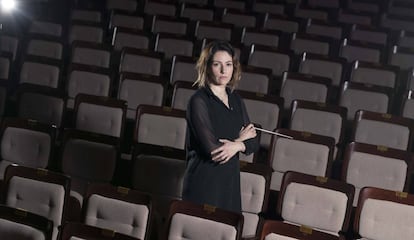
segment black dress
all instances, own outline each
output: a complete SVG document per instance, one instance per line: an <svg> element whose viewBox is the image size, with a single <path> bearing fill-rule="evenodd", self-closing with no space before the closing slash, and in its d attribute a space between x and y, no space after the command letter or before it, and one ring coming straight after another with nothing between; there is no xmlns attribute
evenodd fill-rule
<svg viewBox="0 0 414 240"><path fill-rule="evenodd" d="M192 97L189 102L187 109L187 124L188 124L186 149L188 163L184 180L183 192L182 197L186 200L201 204L210 204L230 211L241 212L240 173L238 153L225 164L220 164L213 161L210 152L223 144L219 142L219 139L224 139L233 140L237 138L242 127L250 123L245 106L241 98L238 94L227 89L228 96L229 108L217 97L213 93L209 87L202 87ZM256 138L244 141L247 154L255 151L259 148L259 144Z"/></svg>

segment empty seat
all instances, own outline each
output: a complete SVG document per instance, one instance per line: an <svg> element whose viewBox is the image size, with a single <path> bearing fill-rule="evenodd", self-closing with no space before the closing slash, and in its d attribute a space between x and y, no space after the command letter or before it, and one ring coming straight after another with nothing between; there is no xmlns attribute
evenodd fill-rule
<svg viewBox="0 0 414 240"><path fill-rule="evenodd" d="M134 189L150 194L154 204L154 217L153 234L161 233L164 228L168 214L169 203L173 199L181 199L184 175L186 169L185 152L185 140L187 125L184 111L177 110L164 107L160 107L144 105L140 105L137 110L137 114L134 137L134 144L132 172L132 185Z"/></svg>
<svg viewBox="0 0 414 240"><path fill-rule="evenodd" d="M97 67L78 64L70 64L68 70L67 85L66 90L68 99L67 100L67 107L70 109L74 109L75 101L77 95L82 93L91 95L109 97L111 93L112 87L112 82L110 70L106 68Z"/></svg>
<svg viewBox="0 0 414 240"><path fill-rule="evenodd" d="M42 169L38 169L19 166L9 166L6 171L4 181L5 185L4 192L4 199L3 204L11 207L23 209L45 217L49 219L53 222L53 228L52 239L57 240L59 226L65 221L65 215L68 209L67 204L69 196L70 186L70 178L67 176Z"/></svg>
<svg viewBox="0 0 414 240"><path fill-rule="evenodd" d="M384 114L361 110L358 110L355 116L352 134L351 141L360 142L374 145L378 145L407 151L411 150L413 130L413 122L412 120L389 114Z"/></svg>
<svg viewBox="0 0 414 240"><path fill-rule="evenodd" d="M89 184L84 200L83 208L85 209L84 212L83 220L85 224L111 230L140 239L149 239L150 232L149 232L152 213L152 205L150 197L147 195L131 189L121 187L117 187L107 184L96 184Z"/></svg>
<svg viewBox="0 0 414 240"><path fill-rule="evenodd" d="M312 19L308 19L306 23L306 27L305 32L309 34L312 34L320 36L329 37L335 39L340 40L343 36L344 31L340 25L333 23L329 23L325 21L323 21Z"/></svg>
<svg viewBox="0 0 414 240"><path fill-rule="evenodd" d="M42 123L37 122L33 120L23 119L17 119L7 118L2 121L1 136L1 148L0 175L3 178L6 167L13 164L36 168L47 168L53 157L54 144L56 131L56 127Z"/></svg>
<svg viewBox="0 0 414 240"><path fill-rule="evenodd" d="M172 108L186 111L188 103L192 95L196 92L197 88L192 84L194 83L183 81L176 81L173 86L173 93L171 102L171 106Z"/></svg>
<svg viewBox="0 0 414 240"><path fill-rule="evenodd" d="M119 84L118 99L126 101L128 107L127 108L126 118L130 120L135 120L137 107L142 104L158 106L162 106L164 101L164 85L165 83L160 77L142 74L126 73L122 73L120 77Z"/></svg>
<svg viewBox="0 0 414 240"><path fill-rule="evenodd" d="M132 14L128 12L120 11L114 10L116 11L111 11L109 27L109 29L119 28L117 27L124 28L138 30L143 30L144 28L144 15Z"/></svg>
<svg viewBox="0 0 414 240"><path fill-rule="evenodd" d="M266 20L264 22L262 27L265 29L276 30L289 33L297 32L299 31L300 21L300 19L287 17L286 15L272 15L270 14Z"/></svg>
<svg viewBox="0 0 414 240"><path fill-rule="evenodd" d="M316 176L293 172L287 172L284 176L277 206L277 212L285 222L295 225L303 225L337 236L341 235L347 232L350 223L352 203L354 196L354 187L350 184L332 179Z"/></svg>
<svg viewBox="0 0 414 240"><path fill-rule="evenodd" d="M242 236L247 237L258 236L259 234L260 227L263 223L264 219L259 216L266 211L270 184L271 168L265 165L240 162L240 175L242 212L244 219L243 231Z"/></svg>
<svg viewBox="0 0 414 240"><path fill-rule="evenodd" d="M105 45L94 43L89 42L73 41L72 44L71 62L74 63L95 66L105 68L109 68L111 64L111 49Z"/></svg>
<svg viewBox="0 0 414 240"><path fill-rule="evenodd" d="M257 25L257 19L256 14L246 13L245 11L241 11L229 9L225 8L221 17L221 21L225 23L232 24L237 27L248 27L255 28Z"/></svg>
<svg viewBox="0 0 414 240"><path fill-rule="evenodd" d="M391 238L397 240L411 238L412 234L410 230L412 223L405 220L412 218L414 210L414 196L405 192L399 192L370 187L366 187L361 190L357 208L356 209L354 224L354 231L357 237L365 239L375 239L375 240ZM376 224L371 224L374 220L376 218Z"/></svg>
<svg viewBox="0 0 414 240"><path fill-rule="evenodd" d="M70 195L77 201L78 206L82 206L83 198L89 182L98 182L107 183L111 181L115 171L115 167L119 154L119 139L111 136L71 129L64 130L62 145L62 149L60 161L61 171L65 174L71 176L71 191Z"/></svg>
<svg viewBox="0 0 414 240"><path fill-rule="evenodd" d="M348 62L352 62L357 60L375 63L380 63L383 57L381 52L383 51L383 46L371 43L364 42L344 39L342 42L339 52L339 56L345 58Z"/></svg>
<svg viewBox="0 0 414 240"><path fill-rule="evenodd" d="M18 91L18 95L17 116L21 118L32 119L44 123L51 125L55 125L58 129L62 126L62 122L64 117L64 112L66 100L61 92L56 90L56 89L34 85L23 84L19 87Z"/></svg>
<svg viewBox="0 0 414 240"><path fill-rule="evenodd" d="M5 34L2 31L2 35L0 37L0 51L3 52L7 52L12 54L12 60L15 61L19 53L19 39L18 37L13 35Z"/></svg>
<svg viewBox="0 0 414 240"><path fill-rule="evenodd" d="M281 51L274 48L266 47L267 46L252 45L252 46L248 60L248 65L250 65L264 68L268 68L272 69L272 74L275 76L281 76L284 71L289 71L291 68L291 52Z"/></svg>
<svg viewBox="0 0 414 240"><path fill-rule="evenodd" d="M269 156L268 161L273 170L270 189L276 192L280 190L284 174L288 171L294 171L313 175L317 176L330 177L334 151L335 142L333 138L325 136L310 133L284 129L278 129L277 132L292 137L291 139L277 136L272 136L272 141L269 150Z"/></svg>
<svg viewBox="0 0 414 240"><path fill-rule="evenodd" d="M62 37L63 35L63 27L62 25L58 23L45 21L35 20L36 21L32 21L30 26L29 28L29 32L31 33L44 35L48 35L58 37Z"/></svg>
<svg viewBox="0 0 414 240"><path fill-rule="evenodd" d="M293 100L304 100L323 103L327 101L330 93L330 89L331 79L316 76L312 75L308 75L290 72L284 72L283 76L282 85L280 93L280 96L284 98L284 109L286 110L290 109Z"/></svg>
<svg viewBox="0 0 414 240"><path fill-rule="evenodd" d="M0 233L3 239L24 239L47 240L52 240L53 223L52 221L40 215L21 209L4 206L2 205L0 208Z"/></svg>
<svg viewBox="0 0 414 240"><path fill-rule="evenodd" d="M348 108L347 120L353 120L355 116L356 111L361 110L365 110L382 113L388 113L390 108L392 97L392 88L364 84L352 82L344 82L341 88L341 91L339 99L339 105Z"/></svg>
<svg viewBox="0 0 414 240"><path fill-rule="evenodd" d="M186 19L181 19L174 16L171 16L153 15L150 20L146 20L152 24L146 28L149 28L150 32L155 33L153 34L160 33L169 33L184 36L187 34L189 21Z"/></svg>
<svg viewBox="0 0 414 240"><path fill-rule="evenodd" d="M80 9L72 9L71 14L71 20L77 20L81 21L90 22L100 23L102 20L102 14L101 12L96 10Z"/></svg>
<svg viewBox="0 0 414 240"><path fill-rule="evenodd" d="M100 24L86 22L72 21L72 22L69 27L68 42L70 44L74 41L76 40L90 42L99 43L103 43L105 35L104 30Z"/></svg>
<svg viewBox="0 0 414 240"><path fill-rule="evenodd" d="M173 56L172 61L170 73L169 83L172 85L177 81L183 81L194 82L197 78L196 63L197 59L191 57L179 56Z"/></svg>
<svg viewBox="0 0 414 240"><path fill-rule="evenodd" d="M405 86L400 84L404 84L399 82L399 68L395 66L390 65L386 65L376 64L365 62L359 61L355 61L352 66L349 81L353 82L357 82L376 85L388 87L395 89L396 92L399 87Z"/></svg>
<svg viewBox="0 0 414 240"><path fill-rule="evenodd" d="M240 41L246 46L250 46L251 44L262 45L272 47L278 47L281 41L282 41L281 36L282 38L282 32L275 30L268 30L252 28L244 28L242 32L241 40Z"/></svg>
<svg viewBox="0 0 414 240"><path fill-rule="evenodd" d="M136 49L128 48L123 48L121 55L120 69L119 71L120 73L125 72L129 72L147 74L151 75L160 76L163 71L163 64L164 54L155 52Z"/></svg>
<svg viewBox="0 0 414 240"><path fill-rule="evenodd" d="M293 130L305 132L309 132L320 135L327 136L334 138L336 147L340 147L344 141L345 130L347 113L347 109L336 105L319 103L300 100L294 100L292 104L292 108L290 116L289 128ZM335 158L337 152L335 152L334 157Z"/></svg>
<svg viewBox="0 0 414 240"><path fill-rule="evenodd" d="M187 19L198 21L196 20L205 21L213 21L214 19L214 9L210 7L206 6L188 3L182 3L180 9L179 16L183 18L189 18Z"/></svg>
<svg viewBox="0 0 414 240"><path fill-rule="evenodd" d="M216 22L197 21L193 30L193 35L196 39L201 40L205 38L210 39L222 40L226 41L230 41L232 37L232 31L233 25L225 23L217 22Z"/></svg>
<svg viewBox="0 0 414 240"><path fill-rule="evenodd" d="M143 12L148 15L159 15L172 16L176 16L176 13L177 9L175 4L170 3L158 0L156 0L146 1L144 7Z"/></svg>
<svg viewBox="0 0 414 240"><path fill-rule="evenodd" d="M136 240L136 238L126 235L110 230L83 224L78 222L67 222L62 226L61 235L61 240L70 240L79 238L80 239L91 240L95 239L106 240Z"/></svg>
<svg viewBox="0 0 414 240"><path fill-rule="evenodd" d="M8 52L1 52L0 50L0 81L6 81L11 80L12 70L13 63L12 60L12 54Z"/></svg>
<svg viewBox="0 0 414 240"><path fill-rule="evenodd" d="M357 205L359 193L362 188L368 186L382 188L395 191L406 191L409 189L412 171L412 162L410 153L406 151L368 144L351 142L346 148L343 162L342 175L341 179L346 182L355 186L355 198L352 205L356 206Z"/></svg>
<svg viewBox="0 0 414 240"><path fill-rule="evenodd" d="M307 52L315 54L326 55L332 54L331 46L332 47L333 47L333 43L331 39L325 37L298 33L293 33L291 34L290 45L290 49L296 54L302 54L303 52Z"/></svg>
<svg viewBox="0 0 414 240"><path fill-rule="evenodd" d="M242 66L241 80L238 84L236 88L238 90L247 91L262 94L268 94L269 92L269 85L271 84L272 78L272 70L267 68L262 68L253 66L245 65L247 66Z"/></svg>
<svg viewBox="0 0 414 240"><path fill-rule="evenodd" d="M64 47L65 47L61 38L52 38L36 36L31 36L31 37L28 41L25 53L29 55L39 56L52 58L57 59L62 59L64 55Z"/></svg>
<svg viewBox="0 0 414 240"><path fill-rule="evenodd" d="M352 40L362 41L371 43L378 44L385 46L387 45L388 37L389 33L386 29L382 29L377 27L366 26L362 26L356 25L354 24L351 29L350 33L348 35L349 39Z"/></svg>
<svg viewBox="0 0 414 240"><path fill-rule="evenodd" d="M152 37L150 34L146 33L141 30L130 29L118 27L117 26L114 30L112 40L113 50L119 53L121 52L124 47L134 48L139 49L150 49L153 47L152 44Z"/></svg>
<svg viewBox="0 0 414 240"><path fill-rule="evenodd" d="M174 55L177 55L191 57L193 56L194 48L194 42L192 39L184 37L171 34L162 33L158 33L156 37L155 49L153 49L157 52L161 52L164 53L164 57L168 60L170 61Z"/></svg>
<svg viewBox="0 0 414 240"><path fill-rule="evenodd" d="M175 201L171 203L167 230L166 234L166 238L172 239L175 238L186 238L202 240L213 239L218 239L222 238L232 240L237 240L241 239L243 223L243 217L241 214L224 210L208 205L199 205L183 201Z"/></svg>
<svg viewBox="0 0 414 240"><path fill-rule="evenodd" d="M304 226L297 226L279 221L270 220L266 220L264 223L262 232L261 233L261 240L275 240L287 238L290 239L313 240L345 240L345 236L335 236Z"/></svg>
<svg viewBox="0 0 414 240"><path fill-rule="evenodd" d="M19 75L19 83L27 83L55 88L60 88L60 80L62 72L61 71L61 66L62 62L58 60L41 57L31 56L26 56L23 61L20 68Z"/></svg>
<svg viewBox="0 0 414 240"><path fill-rule="evenodd" d="M239 91L239 93L243 99L251 122L258 124L263 128L268 130L272 130L278 128L280 124L281 120L281 114L283 107L283 99L272 95L257 94L249 92L243 92ZM268 149L271 139L271 135L267 134L262 134L260 140L260 144L263 149Z"/></svg>
<svg viewBox="0 0 414 240"><path fill-rule="evenodd" d="M338 58L308 53L303 53L300 61L299 66L298 72L306 74L314 75L324 77L331 79L331 83L334 88L338 89L342 82L346 71L346 60L343 58Z"/></svg>
<svg viewBox="0 0 414 240"><path fill-rule="evenodd" d="M74 110L75 120L75 129L101 134L112 136L118 138L122 138L123 136L124 125L126 114L126 102L118 99L84 94L77 94L75 101L75 106Z"/></svg>

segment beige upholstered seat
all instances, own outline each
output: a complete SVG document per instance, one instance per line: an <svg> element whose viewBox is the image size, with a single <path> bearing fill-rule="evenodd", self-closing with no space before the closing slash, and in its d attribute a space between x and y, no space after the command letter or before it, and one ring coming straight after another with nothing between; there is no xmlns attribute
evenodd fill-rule
<svg viewBox="0 0 414 240"><path fill-rule="evenodd" d="M64 175L48 171L44 169L38 169L19 166L9 166L6 171L4 180L5 184L4 199L5 199L4 204L11 207L23 209L45 217L49 219L53 222L53 230L52 239L56 240L58 235L58 228L63 223L66 210L66 205L68 200L70 188L70 178Z"/></svg>
<svg viewBox="0 0 414 240"><path fill-rule="evenodd" d="M326 178L294 172L287 172L284 176L277 206L277 211L285 222L295 225L304 225L337 236L346 232L350 222L352 203L354 195L354 187L350 184L335 180Z"/></svg>
<svg viewBox="0 0 414 240"><path fill-rule="evenodd" d="M413 237L412 226L412 221L408 221L414 217L414 196L411 194L370 187L366 187L361 190L355 216L354 225L354 231L357 235L357 239L369 239L378 240L393 239L398 240L409 239Z"/></svg>
<svg viewBox="0 0 414 240"><path fill-rule="evenodd" d="M367 186L377 187L397 191L406 191L409 189L412 171L412 161L409 152L386 147L353 142L349 144L345 151L343 163L342 176L342 181L344 181L355 186L355 198L353 204L355 207L357 204L358 196L361 189Z"/></svg>
<svg viewBox="0 0 414 240"><path fill-rule="evenodd" d="M245 163L241 162L240 165L241 193L242 213L244 217L244 224L242 234L243 237L250 237L259 235L259 230L264 220L260 215L266 211L270 182L271 172L271 168L265 165L249 163Z"/></svg>
<svg viewBox="0 0 414 240"><path fill-rule="evenodd" d="M25 240L52 240L53 222L45 217L41 216L25 210L21 209L14 208L1 205L0 208L0 234L2 239Z"/></svg>
<svg viewBox="0 0 414 240"><path fill-rule="evenodd" d="M243 216L237 213L224 210L207 205L199 205L183 201L173 201L170 206L168 225L165 239L180 239L185 238L201 240L214 239L236 240L241 239L243 223Z"/></svg>
<svg viewBox="0 0 414 240"><path fill-rule="evenodd" d="M6 167L12 164L15 164L35 168L47 168L51 159L53 158L53 153L56 130L56 128L46 124L31 120L7 118L3 120L1 131L1 148L0 175L3 179Z"/></svg>
<svg viewBox="0 0 414 240"><path fill-rule="evenodd" d="M90 184L86 193L83 206L85 214L82 221L86 224L106 229L110 229L114 231L140 239L149 239L149 232L152 215L152 205L150 197L147 195L134 190L120 187L115 187L108 184Z"/></svg>

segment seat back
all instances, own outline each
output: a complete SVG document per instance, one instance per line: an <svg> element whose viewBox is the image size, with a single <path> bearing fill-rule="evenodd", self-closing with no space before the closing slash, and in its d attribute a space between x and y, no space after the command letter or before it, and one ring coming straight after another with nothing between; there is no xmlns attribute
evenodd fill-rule
<svg viewBox="0 0 414 240"><path fill-rule="evenodd" d="M63 138L61 158L60 163L62 172L71 176L72 180L72 191L77 193L76 196L84 196L88 182L110 182L112 179L115 171L115 167L119 154L119 139L114 137L72 129L70 130L65 130ZM86 151L88 154L84 155Z"/></svg>
<svg viewBox="0 0 414 240"><path fill-rule="evenodd" d="M407 151L411 150L413 122L409 119L403 118L394 115L371 112L368 111L358 110L354 122L354 127L351 138L351 141L360 142L374 145L378 145Z"/></svg>
<svg viewBox="0 0 414 240"><path fill-rule="evenodd" d="M397 191L404 191L409 189L412 171L412 162L410 154L405 151L379 146L352 142L346 148L344 156L342 172L342 180L355 186L355 197L353 205L356 206L359 193L362 188L366 186L382 188Z"/></svg>
<svg viewBox="0 0 414 240"><path fill-rule="evenodd" d="M75 105L75 99L78 94L85 94L98 96L109 97L112 89L112 80L110 70L106 68L76 64L70 64L68 71L67 88L66 90L68 98L67 101L67 108L74 109Z"/></svg>
<svg viewBox="0 0 414 240"><path fill-rule="evenodd" d="M83 208L85 209L83 220L85 224L111 230L140 239L149 239L149 231L152 209L152 205L150 197L147 195L134 190L121 187L117 187L107 184L96 184L89 184L84 200Z"/></svg>
<svg viewBox="0 0 414 240"><path fill-rule="evenodd" d="M392 89L390 88L364 84L352 82L344 82L341 88L341 91L339 99L339 105L347 108L348 112L347 117L348 120L354 120L355 114L358 110L366 110L374 112L384 113L388 112L391 105L392 95Z"/></svg>
<svg viewBox="0 0 414 240"><path fill-rule="evenodd" d="M27 83L57 88L60 86L61 66L61 62L57 60L53 59L46 58L33 56L26 56L23 61L20 69L19 76L20 76L19 83Z"/></svg>
<svg viewBox="0 0 414 240"><path fill-rule="evenodd" d="M346 120L347 112L346 108L334 105L318 103L306 101L298 100L294 100L292 106L291 117L290 119L289 128L293 130L305 132L309 132L320 135L327 136L334 138L336 144L343 142L345 125ZM320 123L324 123L322 127Z"/></svg>
<svg viewBox="0 0 414 240"><path fill-rule="evenodd" d="M62 126L62 122L64 118L65 109L66 101L61 92L56 90L52 88L32 85L21 85L19 89L18 100L18 111L17 116L21 118L32 119L44 123L51 125L55 125L58 129Z"/></svg>
<svg viewBox="0 0 414 240"><path fill-rule="evenodd" d="M81 94L77 94L75 101L75 109L74 113L75 117L75 128L80 130L94 132L94 133L103 134L119 138L123 137L124 124L126 115L126 103L125 101L112 98Z"/></svg>
<svg viewBox="0 0 414 240"><path fill-rule="evenodd" d="M3 239L22 239L45 240L52 240L53 222L45 217L38 215L28 211L22 209L18 209L2 205L0 208L0 233Z"/></svg>
<svg viewBox="0 0 414 240"><path fill-rule="evenodd" d="M170 84L174 84L177 81L184 81L193 82L197 79L196 63L197 59L183 56L173 56L172 60L172 64L170 74Z"/></svg>
<svg viewBox="0 0 414 240"><path fill-rule="evenodd" d="M348 229L351 215L352 203L354 196L354 187L350 184L332 179L299 173L293 172L287 172L284 176L278 202L277 209L278 212L285 222L291 223L295 225L303 225L338 236L340 232L345 233Z"/></svg>
<svg viewBox="0 0 414 240"><path fill-rule="evenodd" d="M395 89L397 89L398 83L399 72L399 68L395 66L387 65L382 65L369 63L358 61L354 62L349 80L352 82L357 82L376 85L388 87Z"/></svg>
<svg viewBox="0 0 414 240"><path fill-rule="evenodd" d="M263 240L273 240L290 239L313 240L345 240L344 236L334 236L330 234L326 233L304 226L297 226L279 221L270 220L266 220L264 223L263 228L260 239Z"/></svg>
<svg viewBox="0 0 414 240"><path fill-rule="evenodd" d="M163 53L150 52L143 50L128 48L123 48L121 55L120 72L129 72L147 74L151 75L160 76L162 72L162 60L164 57Z"/></svg>
<svg viewBox="0 0 414 240"><path fill-rule="evenodd" d="M271 84L272 78L272 72L270 69L251 66L245 65L247 66L242 66L243 71L241 75L241 80L237 86L238 91L239 90L252 92L260 94L268 94L269 92L269 85Z"/></svg>
<svg viewBox="0 0 414 240"><path fill-rule="evenodd" d="M6 171L4 181L5 185L3 197L4 197L3 203L8 206L23 209L45 217L49 219L53 222L53 235L52 239L57 239L58 231L58 227L63 223L66 209L66 203L68 202L70 187L70 178L67 176L42 169L37 169L20 166L16 166L10 165Z"/></svg>
<svg viewBox="0 0 414 240"><path fill-rule="evenodd" d="M370 239L379 239L379 240L392 238L397 240L411 238L410 228L412 223L405 221L414 215L414 196L411 194L370 187L366 187L361 190L355 217L354 228L356 234L363 238ZM382 224L369 224L374 220L381 221Z"/></svg>
<svg viewBox="0 0 414 240"><path fill-rule="evenodd" d="M272 130L278 128L280 124L281 120L281 114L283 106L283 99L269 95L254 94L254 93L238 91L243 99L246 107L247 112L251 122L258 124L263 128L268 130ZM266 149L270 146L271 135L267 134L261 134L260 145Z"/></svg>
<svg viewBox="0 0 414 240"><path fill-rule="evenodd" d="M301 73L319 76L331 79L331 84L336 87L339 87L342 82L343 77L345 72L346 60L342 58L335 58L307 53L303 53L302 56L298 71Z"/></svg>
<svg viewBox="0 0 414 240"><path fill-rule="evenodd" d="M120 77L118 92L118 99L124 100L127 104L127 111L126 115L127 119L135 120L137 107L142 104L158 106L162 106L164 101L164 97L165 91L164 87L165 83L160 77L142 74L128 73L122 73Z"/></svg>
<svg viewBox="0 0 414 240"><path fill-rule="evenodd" d="M137 110L134 140L136 144L153 145L176 149L183 150L185 149L185 142L187 127L184 111L163 107L144 105L140 105Z"/></svg>
<svg viewBox="0 0 414 240"><path fill-rule="evenodd" d="M182 238L186 237L186 238L203 240L212 239L232 239L236 240L241 239L243 223L243 216L237 213L231 212L207 205L199 205L188 202L180 201L173 201L170 206L170 211L166 236L167 239Z"/></svg>
<svg viewBox="0 0 414 240"><path fill-rule="evenodd" d="M116 232L108 229L104 229L76 222L66 222L63 226L61 232L61 240L71 240L75 239L92 240L98 239L103 240L136 240L136 238Z"/></svg>
<svg viewBox="0 0 414 240"><path fill-rule="evenodd" d="M193 55L194 44L192 40L192 39L180 36L167 34L165 33L158 33L156 37L155 51L159 52L163 52L166 59L170 60L175 55L185 56L192 57Z"/></svg>
<svg viewBox="0 0 414 240"><path fill-rule="evenodd" d="M109 68L111 64L111 49L101 44L97 43L90 42L74 41L72 44L71 62L74 63L88 65L105 68Z"/></svg>
<svg viewBox="0 0 414 240"><path fill-rule="evenodd" d="M272 69L272 74L277 76L281 76L283 72L290 70L291 64L291 57L289 52L284 52L275 50L268 47L260 46L256 45L252 45L252 47L248 61L248 65L260 67L268 68Z"/></svg>
<svg viewBox="0 0 414 240"><path fill-rule="evenodd" d="M319 176L330 177L335 143L333 138L319 135L312 134L308 132L301 132L284 129L278 129L277 132L283 134L293 137L292 139L275 136L272 136L272 141L269 150L269 163L273 169L270 189L277 191L279 191L282 183L282 178L287 171L294 171Z"/></svg>
<svg viewBox="0 0 414 240"><path fill-rule="evenodd" d="M50 160L53 159L53 152L56 130L56 128L49 125L30 120L7 118L3 120L1 130L1 156L2 160L0 163L1 176L3 176L6 167L11 164L16 164L36 168L44 168L48 167Z"/></svg>
<svg viewBox="0 0 414 240"><path fill-rule="evenodd" d="M174 84L173 90L173 94L172 98L171 105L172 108L186 111L187 109L187 105L192 95L196 92L196 88L194 87L192 83L183 81L176 81Z"/></svg>
<svg viewBox="0 0 414 240"><path fill-rule="evenodd" d="M284 99L284 109L290 109L292 104L293 100L305 100L309 101L325 103L328 99L330 93L330 89L331 79L316 76L312 75L308 75L290 72L284 72L283 75L282 86L280 94Z"/></svg>
<svg viewBox="0 0 414 240"><path fill-rule="evenodd" d="M244 217L244 223L242 237L257 236L263 220L260 216L260 214L265 212L267 206L270 183L271 173L271 168L265 165L240 162L240 173L242 213Z"/></svg>

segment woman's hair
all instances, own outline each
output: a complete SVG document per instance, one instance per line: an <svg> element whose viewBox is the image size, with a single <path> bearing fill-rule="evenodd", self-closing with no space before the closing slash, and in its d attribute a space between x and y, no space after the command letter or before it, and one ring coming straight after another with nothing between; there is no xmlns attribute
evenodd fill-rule
<svg viewBox="0 0 414 240"><path fill-rule="evenodd" d="M233 65L233 73L230 81L228 84L232 91L234 90L240 80L241 76L241 68L240 63L236 56L233 48L228 42L220 41L213 41L208 44L203 50L197 62L196 67L198 74L197 80L193 83L199 87L205 87L208 82L212 77L212 71L211 67L214 54L219 51L224 51L228 53L232 57Z"/></svg>

